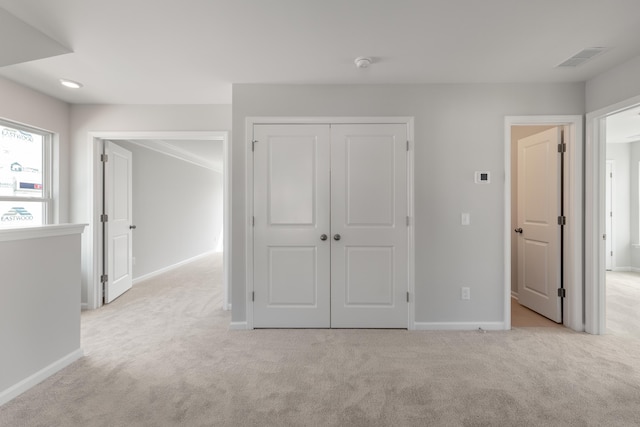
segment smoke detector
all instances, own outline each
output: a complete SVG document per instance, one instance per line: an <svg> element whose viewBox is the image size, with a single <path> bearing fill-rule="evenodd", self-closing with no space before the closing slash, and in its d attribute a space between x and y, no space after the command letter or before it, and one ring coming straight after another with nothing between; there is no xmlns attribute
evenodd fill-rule
<svg viewBox="0 0 640 427"><path fill-rule="evenodd" d="M362 57L357 57L354 62L357 68L367 68L372 63L372 59L368 57L364 57L360 56Z"/></svg>

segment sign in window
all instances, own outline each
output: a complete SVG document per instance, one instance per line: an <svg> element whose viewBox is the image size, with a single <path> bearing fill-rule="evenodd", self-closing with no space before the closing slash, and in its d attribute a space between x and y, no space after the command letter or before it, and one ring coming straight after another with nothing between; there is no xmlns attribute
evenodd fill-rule
<svg viewBox="0 0 640 427"><path fill-rule="evenodd" d="M51 202L50 193L50 179L48 179L49 163L49 147L51 135L44 132L5 122L0 122L0 228L40 225L48 223L48 214Z"/></svg>

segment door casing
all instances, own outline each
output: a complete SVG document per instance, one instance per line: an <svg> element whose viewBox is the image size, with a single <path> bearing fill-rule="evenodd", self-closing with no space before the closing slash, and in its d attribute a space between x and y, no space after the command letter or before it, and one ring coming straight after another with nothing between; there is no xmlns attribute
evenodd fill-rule
<svg viewBox="0 0 640 427"><path fill-rule="evenodd" d="M583 297L584 293L582 277L583 270L582 249L583 245L582 226L583 222L582 211L583 202L582 189L583 181L582 176L582 163L583 117L578 115L566 116L505 116L505 123L504 165L505 169L504 210L504 319L505 329L511 329L511 202L511 127L519 125L527 126L536 125L566 126L567 132L565 139L567 146L567 151L565 155L565 187L564 210L567 221L564 232L564 286L568 296L563 301L564 319L564 325L576 331L584 331L583 314Z"/></svg>
<svg viewBox="0 0 640 427"><path fill-rule="evenodd" d="M606 332L605 295L605 254L606 248L605 201L606 141L606 117L633 107L640 105L640 96L636 96L590 113L586 114L585 163L585 250L584 256L585 262L585 331L592 334L602 334Z"/></svg>
<svg viewBox="0 0 640 427"><path fill-rule="evenodd" d="M253 288L253 229L251 225L253 212L253 167L251 154L253 126L260 124L393 124L403 124L407 126L407 136L409 145L407 171L408 194L407 201L407 210L409 218L408 257L408 289L409 293L408 320L408 330L415 330L415 271L414 238L415 231L414 204L414 117L246 117L245 122L245 173L246 196L245 203L246 208L245 227L246 244L245 287L246 329L254 329L252 292Z"/></svg>
<svg viewBox="0 0 640 427"><path fill-rule="evenodd" d="M91 211L86 232L82 234L82 269L83 287L86 280L87 303L82 305L82 309L94 310L102 306L103 294L100 278L103 270L103 240L101 222L103 189L102 166L100 159L103 140L217 140L223 142L223 160L224 164L223 181L223 246L223 309L231 310L230 294L231 272L230 266L231 242L230 236L231 226L231 191L231 168L229 140L229 133L225 131L102 131L102 132L88 132L88 140L89 152L87 180L92 183L90 187L89 201Z"/></svg>

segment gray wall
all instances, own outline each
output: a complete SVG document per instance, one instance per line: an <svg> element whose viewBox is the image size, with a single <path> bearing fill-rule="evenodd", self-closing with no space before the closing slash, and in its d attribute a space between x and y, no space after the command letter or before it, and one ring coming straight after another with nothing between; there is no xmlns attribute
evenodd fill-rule
<svg viewBox="0 0 640 427"><path fill-rule="evenodd" d="M630 228L629 226L631 248L630 246L630 265L633 270L640 270L640 172L639 168L640 162L640 140L630 144L630 162L629 166L630 172L630 196L629 200L630 208Z"/></svg>
<svg viewBox="0 0 640 427"><path fill-rule="evenodd" d="M80 300L78 289L80 282L80 227L75 231L63 231L61 235L45 237L46 231L35 236L25 236L25 232L18 240L0 240L0 268L1 274L0 299L0 405L14 397L16 392L21 392L55 372L81 356L80 343Z"/></svg>
<svg viewBox="0 0 640 427"><path fill-rule="evenodd" d="M245 149L246 145L245 118L251 116L415 116L416 316L416 322L502 322L504 313L503 243L504 239L504 119L506 115L559 115L584 113L584 84L468 84L414 85L258 85L238 84L233 86L233 203L232 295L233 307L232 320L237 323L246 320L245 291ZM493 174L492 184L480 186L473 183L476 170L490 170ZM471 286L472 301L460 301L460 286ZM471 212L471 226L461 227L460 212Z"/></svg>
<svg viewBox="0 0 640 427"><path fill-rule="evenodd" d="M631 144L616 143L616 144L606 144L606 159L614 162L614 169L612 203L612 210L614 217L612 235L612 249L614 253L614 262L613 269L628 269L631 265L631 205L630 203L631 191L630 187L632 182L630 170L631 162Z"/></svg>
<svg viewBox="0 0 640 427"><path fill-rule="evenodd" d="M585 90L586 108L587 113L603 108L639 95L640 95L640 56L631 60L612 69L605 72L586 82Z"/></svg>
<svg viewBox="0 0 640 427"><path fill-rule="evenodd" d="M133 269L133 275L135 279L215 249L222 232L222 174L206 168L124 141L114 141L119 145L133 153L133 221L137 227L133 233L133 255L136 260Z"/></svg>

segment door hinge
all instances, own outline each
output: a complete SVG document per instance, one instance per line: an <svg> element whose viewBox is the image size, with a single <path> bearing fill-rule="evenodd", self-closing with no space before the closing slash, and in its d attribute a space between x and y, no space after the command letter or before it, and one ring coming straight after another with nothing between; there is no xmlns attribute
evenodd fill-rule
<svg viewBox="0 0 640 427"><path fill-rule="evenodd" d="M407 139L406 144L406 151L409 151L410 149L410 143Z"/></svg>
<svg viewBox="0 0 640 427"><path fill-rule="evenodd" d="M100 217L100 222L108 222L108 215L106 214L101 214Z"/></svg>
<svg viewBox="0 0 640 427"><path fill-rule="evenodd" d="M602 237L604 241L605 240L606 240L607 235L605 234L604 233Z"/></svg>
<svg viewBox="0 0 640 427"><path fill-rule="evenodd" d="M613 256L613 251L611 251L610 254L610 256Z"/></svg>
<svg viewBox="0 0 640 427"><path fill-rule="evenodd" d="M561 153L565 153L567 148L566 145L566 143L562 143L558 144L558 152Z"/></svg>
<svg viewBox="0 0 640 427"><path fill-rule="evenodd" d="M252 152L256 151L255 150L255 144L259 141L255 140L252 140Z"/></svg>
<svg viewBox="0 0 640 427"><path fill-rule="evenodd" d="M255 216L252 216L252 226L255 226Z"/></svg>
<svg viewBox="0 0 640 427"><path fill-rule="evenodd" d="M256 301L255 300L255 293L253 290L252 295L252 302Z"/></svg>
<svg viewBox="0 0 640 427"><path fill-rule="evenodd" d="M558 297L563 298L567 297L566 296L566 292L565 288L558 288Z"/></svg>
<svg viewBox="0 0 640 427"><path fill-rule="evenodd" d="M566 217L564 216L558 216L558 225L566 225Z"/></svg>
<svg viewBox="0 0 640 427"><path fill-rule="evenodd" d="M406 294L406 301L409 302L410 302L410 295L408 291Z"/></svg>
<svg viewBox="0 0 640 427"><path fill-rule="evenodd" d="M100 282L103 283L107 283L108 281L108 275L104 275L104 274L100 276Z"/></svg>
<svg viewBox="0 0 640 427"><path fill-rule="evenodd" d="M612 214L612 210L610 213L610 217L614 216Z"/></svg>
<svg viewBox="0 0 640 427"><path fill-rule="evenodd" d="M410 218L408 215L406 218L406 225L409 226L410 224Z"/></svg>
<svg viewBox="0 0 640 427"><path fill-rule="evenodd" d="M107 162L108 160L108 155L106 154L101 154L100 158L101 162Z"/></svg>

